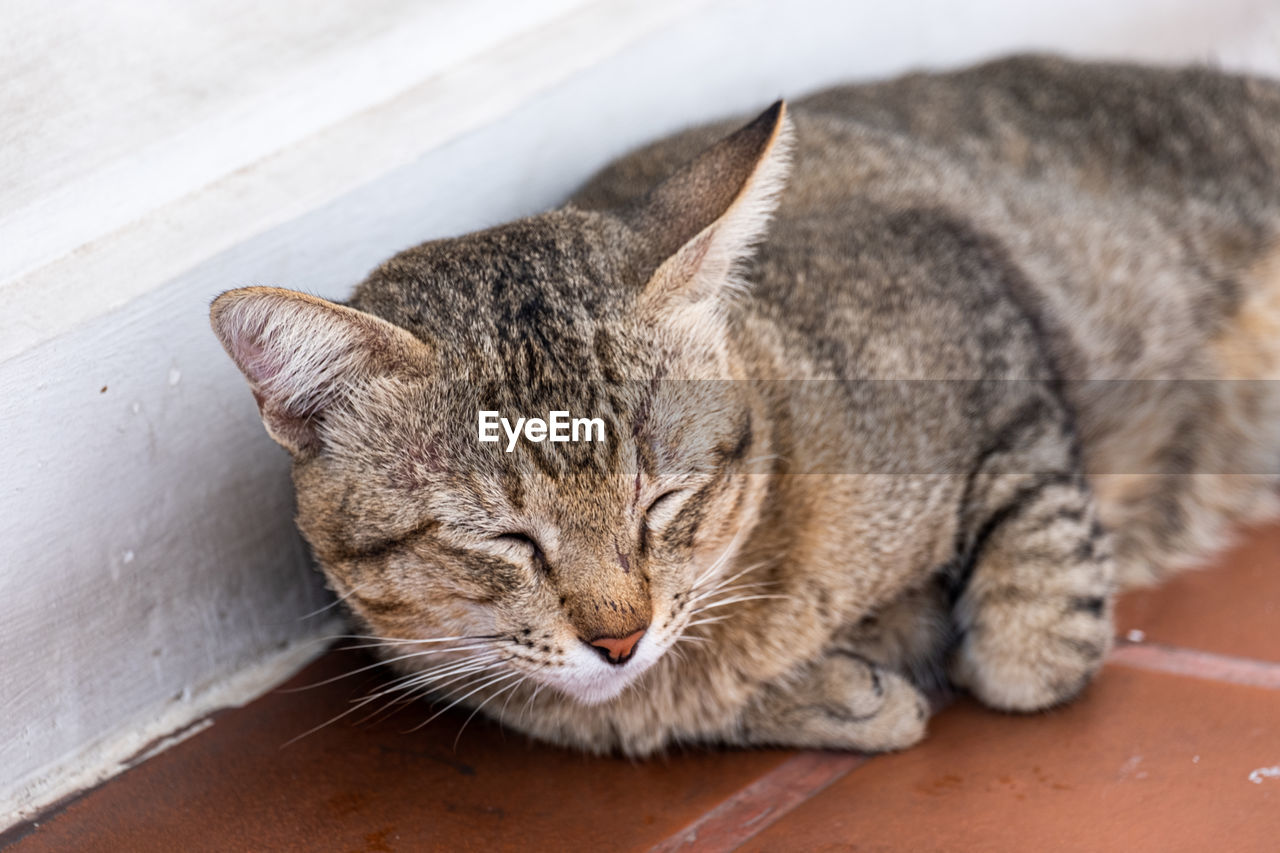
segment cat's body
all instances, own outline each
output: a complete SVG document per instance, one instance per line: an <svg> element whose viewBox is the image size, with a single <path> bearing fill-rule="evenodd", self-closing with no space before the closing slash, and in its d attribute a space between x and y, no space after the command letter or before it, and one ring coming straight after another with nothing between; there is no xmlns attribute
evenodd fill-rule
<svg viewBox="0 0 1280 853"><path fill-rule="evenodd" d="M1204 558L1234 525L1275 515L1280 466L1280 391L1259 380L1280 378L1280 86L1201 70L1169 71L1032 58L821 93L794 105L794 166L786 176L787 121L777 108L719 144L735 125L709 126L662 141L609 167L561 211L405 252L372 274L345 309L266 289L231 292L214 305L215 327L254 386L270 431L295 454L301 525L339 593L412 675L406 688L456 697L542 739L643 755L678 740L886 749L914 743L928 717L923 688L944 674L995 707L1028 711L1071 698L1100 664L1110 642L1113 589ZM478 406L529 415L559 407L607 414L614 431L607 447L532 445L507 455L468 432Z"/></svg>

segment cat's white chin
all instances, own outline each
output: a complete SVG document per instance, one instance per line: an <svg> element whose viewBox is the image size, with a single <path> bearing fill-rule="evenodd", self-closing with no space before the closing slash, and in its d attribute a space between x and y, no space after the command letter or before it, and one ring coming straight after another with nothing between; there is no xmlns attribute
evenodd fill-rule
<svg viewBox="0 0 1280 853"><path fill-rule="evenodd" d="M583 685L568 685L561 688L564 692L577 702L584 705L596 705L604 703L618 696L633 682L635 678L627 679L615 678L605 682L594 682Z"/></svg>
<svg viewBox="0 0 1280 853"><path fill-rule="evenodd" d="M560 668L546 679L549 684L568 697L584 705L598 705L614 699L633 683L660 658L664 650L651 643L648 648L641 646L634 657L622 666L606 663L597 655L584 649L576 650L571 654L567 666Z"/></svg>

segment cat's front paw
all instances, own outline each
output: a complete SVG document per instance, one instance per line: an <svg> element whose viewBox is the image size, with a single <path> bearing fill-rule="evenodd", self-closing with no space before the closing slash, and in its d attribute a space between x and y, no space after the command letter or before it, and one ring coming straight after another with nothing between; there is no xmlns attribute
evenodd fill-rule
<svg viewBox="0 0 1280 853"><path fill-rule="evenodd" d="M845 749L874 752L902 749L913 745L923 738L930 709L927 698L905 678L849 652L834 650L787 681L767 687L743 715L740 733L750 743L800 747Z"/></svg>
<svg viewBox="0 0 1280 853"><path fill-rule="evenodd" d="M1064 614L1043 606L1043 619L1035 619L1035 610L1024 607L1013 613L1002 613L995 607L967 631L949 666L952 683L965 688L987 706L1006 711L1029 712L1052 707L1074 698L1097 672L1111 646L1112 624L1104 599L1081 599L1074 603L1075 611Z"/></svg>

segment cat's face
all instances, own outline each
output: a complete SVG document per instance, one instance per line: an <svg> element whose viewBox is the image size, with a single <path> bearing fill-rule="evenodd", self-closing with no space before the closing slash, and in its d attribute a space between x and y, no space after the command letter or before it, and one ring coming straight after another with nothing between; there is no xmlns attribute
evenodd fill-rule
<svg viewBox="0 0 1280 853"><path fill-rule="evenodd" d="M459 658L493 663L492 676L519 672L586 703L611 698L661 658L698 617L699 595L720 579L756 515L762 478L750 473L751 462L761 454L751 411L737 399L733 382L671 380L622 383L606 388L613 400L588 409L580 383L547 383L543 394L521 394L523 406L488 403L506 414L542 415L558 404L572 412L604 416L605 442L552 444L521 441L508 453L506 441L480 444L476 431L476 405L469 378L446 382L410 382L367 401L331 432L324 451L295 466L300 526L315 550L333 586L374 635L393 641L392 656L417 654L404 661L412 667L435 671ZM425 646L398 640L458 638Z"/></svg>
<svg viewBox="0 0 1280 853"><path fill-rule="evenodd" d="M222 295L213 307L214 327L253 388L269 432L293 453L300 525L334 589L401 667L422 673L415 686L457 696L475 689L483 696L528 680L589 704L614 698L708 619L706 592L731 582L730 566L761 505L765 478L755 472L768 447L760 416L734 380L724 333L732 268L761 227L782 166L783 116L774 109L655 190L648 207L617 213L557 211L468 237L424 245L387 262L360 287L348 308L286 291L255 287ZM486 410L513 422L566 410L571 418L599 419L590 441L533 441L536 430L514 440L499 426L495 442L480 441L479 416ZM716 193L713 178L733 185Z"/></svg>

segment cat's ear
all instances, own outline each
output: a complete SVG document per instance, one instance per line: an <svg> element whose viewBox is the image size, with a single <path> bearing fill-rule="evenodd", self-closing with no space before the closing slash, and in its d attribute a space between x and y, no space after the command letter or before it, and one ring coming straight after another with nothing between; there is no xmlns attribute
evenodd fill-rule
<svg viewBox="0 0 1280 853"><path fill-rule="evenodd" d="M225 292L212 303L210 317L214 332L249 382L269 435L296 456L313 453L321 447L319 427L326 413L346 400L351 392L377 377L426 370L428 348L408 332L377 317L309 295L276 288L250 287Z"/></svg>
<svg viewBox="0 0 1280 853"><path fill-rule="evenodd" d="M742 285L735 275L736 267L748 258L754 245L762 238L786 180L793 134L785 103L780 100L747 125L710 148L651 191L629 215L644 244L648 268L656 270L649 276L640 300L645 307L664 311L720 297Z"/></svg>

